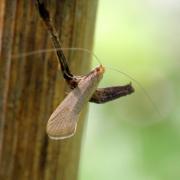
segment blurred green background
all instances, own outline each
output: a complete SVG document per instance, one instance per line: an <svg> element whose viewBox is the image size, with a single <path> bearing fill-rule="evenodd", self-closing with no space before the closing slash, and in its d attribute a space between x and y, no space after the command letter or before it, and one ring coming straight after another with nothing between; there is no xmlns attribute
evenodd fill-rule
<svg viewBox="0 0 180 180"><path fill-rule="evenodd" d="M100 86L107 86L125 84L131 81L136 90L134 94L122 98L103 105L91 104L83 142L79 178L79 180L117 180L121 179L126 180L180 180L180 117L179 113L180 101L179 69L180 65L180 24L179 20L180 14L180 0L128 0L124 1L120 0L99 0L99 5L97 17L95 41L94 51L106 67L106 72ZM140 82L152 99L153 104L148 98L140 87L133 81L119 73L108 68L108 66L113 67L128 74ZM98 64L94 59L94 67Z"/></svg>

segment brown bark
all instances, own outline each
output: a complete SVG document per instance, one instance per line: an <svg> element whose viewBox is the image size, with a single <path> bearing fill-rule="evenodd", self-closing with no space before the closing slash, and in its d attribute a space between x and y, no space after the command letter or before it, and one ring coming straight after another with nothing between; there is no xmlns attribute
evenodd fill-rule
<svg viewBox="0 0 180 180"><path fill-rule="evenodd" d="M56 180L73 180L77 179L79 157L80 155L80 147L81 143L85 112L81 114L76 135L68 140L58 141L53 141L48 138L45 131L47 121L50 115L55 108L64 97L66 89L66 85L61 75L59 75L58 63L54 52L46 54L38 54L27 57L12 58L12 54L17 54L30 51L52 47L50 39L35 7L34 1L18 0L1 0L0 7L0 180L24 180L28 179L35 180ZM55 26L58 30L63 47L83 47L91 50L92 48L95 18L97 4L97 0L53 0L46 3ZM66 50L65 54L69 62L71 70L76 74L82 74L89 69L90 61L90 57L83 53L76 54Z"/></svg>

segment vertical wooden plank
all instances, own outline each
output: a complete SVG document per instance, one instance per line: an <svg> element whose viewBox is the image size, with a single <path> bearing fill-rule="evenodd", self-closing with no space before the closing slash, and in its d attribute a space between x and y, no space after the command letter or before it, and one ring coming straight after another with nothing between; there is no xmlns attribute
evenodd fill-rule
<svg viewBox="0 0 180 180"><path fill-rule="evenodd" d="M17 0L12 1L8 0L2 0L0 4L0 98L0 179L5 180L14 180L14 178L21 180L31 179L36 180L44 179L49 180L55 179L60 180L73 180L77 179L78 166L85 113L86 111L83 112L78 127L76 136L68 140L60 141L53 141L48 139L45 130L46 123L53 110L64 97L66 89L66 85L59 71L55 53L39 54L27 57L12 58L12 54L18 54L24 52L28 52L39 49L52 48L51 42L35 7L35 1ZM96 8L97 3L96 0L89 1L81 0L72 1L68 0L56 1L47 1L47 6L51 14L52 19L59 33L60 38L64 47L72 47L72 46L92 49ZM84 59L82 55L76 56L71 52L66 51L65 54L69 59L70 66L73 72L83 72L83 70L89 68L90 60L88 56Z"/></svg>

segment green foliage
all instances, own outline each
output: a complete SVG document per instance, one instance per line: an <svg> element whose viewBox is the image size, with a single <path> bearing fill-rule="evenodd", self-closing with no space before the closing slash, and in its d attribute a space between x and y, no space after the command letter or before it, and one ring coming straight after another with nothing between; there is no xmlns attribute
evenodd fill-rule
<svg viewBox="0 0 180 180"><path fill-rule="evenodd" d="M99 2L99 7L95 43L95 48L94 50L104 65L114 67L130 75L135 79L139 81L146 90L158 109L153 105L135 82L132 82L136 90L135 94L123 98L104 105L91 105L83 149L80 171L80 180L108 180L112 179L135 180L176 180L180 179L180 153L179 112L180 102L178 93L180 89L179 80L179 49L180 36L176 33L180 32L178 18L178 13L180 9L180 3L177 1L141 1L135 1L129 0L125 1L113 0L111 1L103 0ZM127 83L131 80L121 74L112 71L107 67L105 75L101 86L107 86ZM94 61L94 66L98 63ZM156 112L160 111L161 115Z"/></svg>

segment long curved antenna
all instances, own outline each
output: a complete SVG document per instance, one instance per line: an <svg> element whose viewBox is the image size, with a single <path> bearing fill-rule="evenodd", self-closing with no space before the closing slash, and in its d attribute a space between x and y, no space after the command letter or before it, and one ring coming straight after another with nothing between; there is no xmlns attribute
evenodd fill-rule
<svg viewBox="0 0 180 180"><path fill-rule="evenodd" d="M24 52L19 54L16 54L12 55L12 58L25 57L37 54L44 53L54 52L59 50L68 51L68 50L73 51L82 51L87 53L94 58L96 59L99 64L102 64L100 60L96 54L88 49L79 47L60 47L62 48L57 49L59 48L55 48L41 49L28 52Z"/></svg>
<svg viewBox="0 0 180 180"><path fill-rule="evenodd" d="M63 75L63 77L67 80L72 80L73 78L73 76L68 66L66 58L63 52L61 47L59 37L58 39L57 33L55 28L51 22L48 10L44 7L46 6L38 0L36 1L36 5L39 12L40 16L45 24L50 35L53 43L54 48L55 47L59 62L60 63Z"/></svg>

